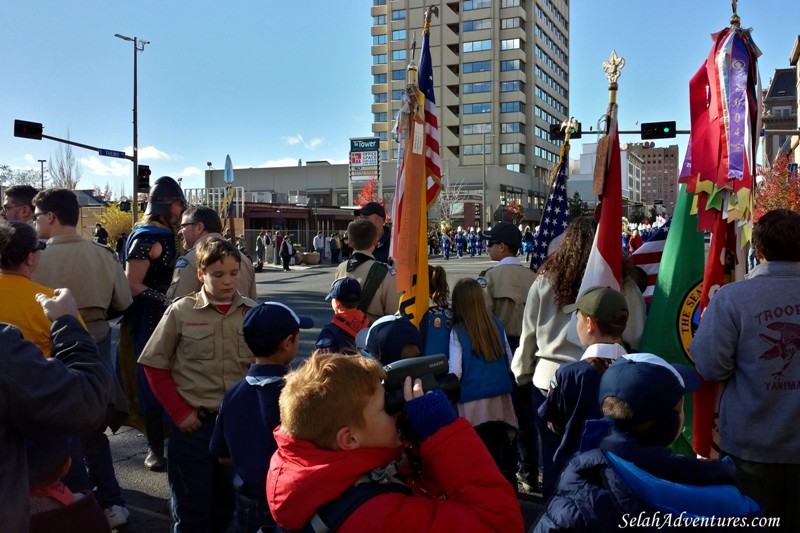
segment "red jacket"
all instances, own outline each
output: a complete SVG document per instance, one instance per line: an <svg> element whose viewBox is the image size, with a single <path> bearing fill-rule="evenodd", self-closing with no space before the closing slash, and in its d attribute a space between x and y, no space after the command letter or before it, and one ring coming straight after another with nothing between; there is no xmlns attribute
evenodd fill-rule
<svg viewBox="0 0 800 533"><path fill-rule="evenodd" d="M373 497L351 514L340 527L340 532L421 531L460 531L467 532L488 531L521 532L524 528L521 512L514 490L501 474L485 447L467 420L460 418L422 442L420 452L423 473L420 483L433 482L441 487L448 499L432 498L417 494L386 493ZM299 529L307 523L321 505L335 499L356 482L361 475L372 469L385 466L399 457L400 450L389 448L363 448L347 451L321 450L309 442L291 437L278 428L274 431L279 448L272 458L267 479L267 497L272 514L278 524L286 530Z"/></svg>

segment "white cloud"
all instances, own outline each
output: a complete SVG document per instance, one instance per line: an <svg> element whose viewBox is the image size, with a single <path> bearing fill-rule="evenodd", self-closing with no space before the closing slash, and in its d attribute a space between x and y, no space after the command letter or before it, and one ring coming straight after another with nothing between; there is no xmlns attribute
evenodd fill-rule
<svg viewBox="0 0 800 533"><path fill-rule="evenodd" d="M124 176L130 176L132 172L130 164L127 162L123 164L117 161L112 161L107 164L95 155L88 158L80 158L80 164L92 174L99 176L115 176L119 177Z"/></svg>
<svg viewBox="0 0 800 533"><path fill-rule="evenodd" d="M142 161L163 160L173 160L172 156L160 150L153 146L138 147L138 157L140 164ZM133 152L132 146L125 147L125 153L130 156L132 156Z"/></svg>
<svg viewBox="0 0 800 533"><path fill-rule="evenodd" d="M39 162L30 154L25 154L24 159L27 162L32 164L35 162Z"/></svg>
<svg viewBox="0 0 800 533"><path fill-rule="evenodd" d="M293 158L285 157L285 158L274 160L270 160L260 165L259 164L259 168L276 167L297 166L298 160L297 158Z"/></svg>
<svg viewBox="0 0 800 533"><path fill-rule="evenodd" d="M181 176L183 177L198 176L202 176L202 170L196 167L185 167L181 173Z"/></svg>
<svg viewBox="0 0 800 533"><path fill-rule="evenodd" d="M306 149L310 150L314 150L323 144L324 144L325 140L323 137L316 137L307 141L303 137L300 133L299 135L287 136L282 137L286 143L293 146L302 144Z"/></svg>

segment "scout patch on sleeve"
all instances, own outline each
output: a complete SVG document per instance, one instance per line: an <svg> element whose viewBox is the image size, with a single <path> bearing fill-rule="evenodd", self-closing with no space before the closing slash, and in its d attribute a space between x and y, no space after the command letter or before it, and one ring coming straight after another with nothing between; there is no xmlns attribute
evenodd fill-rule
<svg viewBox="0 0 800 533"><path fill-rule="evenodd" d="M176 261L175 268L182 268L186 267L189 263L188 262L185 258L180 258Z"/></svg>
<svg viewBox="0 0 800 533"><path fill-rule="evenodd" d="M558 382L556 376L554 376L551 380L550 382L549 391L551 391L555 390L558 386Z"/></svg>
<svg viewBox="0 0 800 533"><path fill-rule="evenodd" d="M393 267L389 267L388 272L392 277L396 276L396 269Z"/></svg>
<svg viewBox="0 0 800 533"><path fill-rule="evenodd" d="M482 277L478 277L476 281L481 288L486 288L488 284L486 279Z"/></svg>

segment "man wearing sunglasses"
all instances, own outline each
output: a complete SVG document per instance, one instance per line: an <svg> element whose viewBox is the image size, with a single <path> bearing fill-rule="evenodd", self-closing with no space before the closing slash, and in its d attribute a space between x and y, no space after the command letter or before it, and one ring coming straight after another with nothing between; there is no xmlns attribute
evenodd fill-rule
<svg viewBox="0 0 800 533"><path fill-rule="evenodd" d="M4 201L0 215L9 222L14 222L33 223L33 215L34 209L31 201L38 191L30 185L16 185L6 189L4 193Z"/></svg>

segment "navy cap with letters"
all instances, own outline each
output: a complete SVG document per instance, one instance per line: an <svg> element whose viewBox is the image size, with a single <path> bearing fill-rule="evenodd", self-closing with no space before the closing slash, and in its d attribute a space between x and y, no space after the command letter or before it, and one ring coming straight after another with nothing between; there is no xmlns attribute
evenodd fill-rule
<svg viewBox="0 0 800 533"><path fill-rule="evenodd" d="M267 347L284 338L299 329L309 329L313 327L313 321L310 317L297 315L294 311L284 304L272 301L261 303L252 308L246 313L243 324L244 339L252 351L256 354L262 353Z"/></svg>

